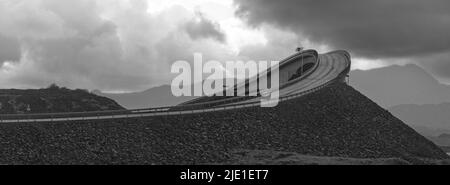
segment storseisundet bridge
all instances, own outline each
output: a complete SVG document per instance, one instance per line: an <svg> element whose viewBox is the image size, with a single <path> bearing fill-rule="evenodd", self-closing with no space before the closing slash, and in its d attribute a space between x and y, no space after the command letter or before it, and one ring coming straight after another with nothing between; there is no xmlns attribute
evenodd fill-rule
<svg viewBox="0 0 450 185"><path fill-rule="evenodd" d="M305 50L296 53L281 61L279 67L280 82L279 95L279 102L286 101L313 93L334 83L345 83L345 80L350 70L351 64L351 58L348 52L340 50L323 54L319 54L314 50ZM257 106L261 106L260 96L252 97L245 96L241 97L229 97L217 100L207 101L196 103L195 100L176 106L141 109L126 110L108 111L81 112L61 113L29 114L8 114L0 115L0 123L41 122L61 122L66 121L89 120L123 119L141 117L164 116L173 116L185 114L197 114L207 112L229 110ZM248 79L248 84L256 84L256 77ZM234 88L245 88L246 85L241 84ZM300 68L302 72L298 73Z"/></svg>

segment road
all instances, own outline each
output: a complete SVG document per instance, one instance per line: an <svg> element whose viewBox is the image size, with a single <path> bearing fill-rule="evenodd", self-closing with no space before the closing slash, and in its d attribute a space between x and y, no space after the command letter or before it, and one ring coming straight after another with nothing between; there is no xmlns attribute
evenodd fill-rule
<svg viewBox="0 0 450 185"><path fill-rule="evenodd" d="M195 105L166 107L118 111L106 111L78 113L60 113L38 114L12 115L0 115L0 123L29 122L57 122L83 120L93 120L120 119L138 117L165 116L188 114L194 114L208 112L228 110L237 109L256 106L260 106L260 97L249 99L241 100L237 98L233 101L229 103L221 103L217 106L204 106L216 102L210 102L202 103L201 106ZM348 74L350 69L351 63L350 55L345 51L338 51L322 54L318 54L313 50L308 50L303 53L297 53L280 62L280 69L284 69L286 65L291 65L291 60L298 59L299 56L305 54L311 55L311 51L317 55L317 60L314 67L299 78L281 84L279 92L280 96L280 101L287 101L312 93L326 87L331 84L338 82L342 82ZM284 70L280 70L280 77L282 74Z"/></svg>
<svg viewBox="0 0 450 185"><path fill-rule="evenodd" d="M339 77L339 75L347 69L351 64L350 58L348 53L344 51L337 51L319 55L318 65L315 71L299 81L295 83L283 88L279 90L280 97L286 97L311 90L317 88L326 83ZM229 104L231 105L245 103L256 102L260 101L260 98L256 98L254 99L248 100L241 102L237 102Z"/></svg>

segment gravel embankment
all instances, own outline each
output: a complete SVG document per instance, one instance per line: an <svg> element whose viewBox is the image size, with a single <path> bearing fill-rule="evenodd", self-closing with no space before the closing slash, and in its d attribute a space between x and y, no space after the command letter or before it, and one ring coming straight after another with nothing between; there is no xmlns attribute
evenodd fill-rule
<svg viewBox="0 0 450 185"><path fill-rule="evenodd" d="M448 157L443 151L354 89L344 84L339 84L291 101L282 103L274 108L262 108L258 107L210 113L167 117L156 117L141 119L132 119L111 121L52 123L22 123L0 124L0 164L193 164L220 163L231 159L229 152L236 149L282 151L315 156L329 156L359 158L398 158L411 162L417 162L416 158L424 158L443 159Z"/></svg>

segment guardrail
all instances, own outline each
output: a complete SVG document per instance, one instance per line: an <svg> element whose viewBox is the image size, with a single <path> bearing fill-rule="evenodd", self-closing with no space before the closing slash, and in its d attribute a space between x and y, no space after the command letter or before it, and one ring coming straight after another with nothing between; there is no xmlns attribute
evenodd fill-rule
<svg viewBox="0 0 450 185"><path fill-rule="evenodd" d="M203 113L217 111L227 110L251 107L260 106L260 101L253 102L234 103L244 100L244 99L249 97L238 97L228 100L224 100L216 102L208 102L197 104L153 108L128 110L106 111L81 112L67 113L55 113L33 114L18 114L0 115L0 123L9 123L32 122L56 122L65 121L88 120L120 119L126 118L141 117L164 116L190 114ZM284 97L279 98L279 102L286 101L312 93L322 89L340 80L346 76L350 70L351 64L351 58L349 53L345 51L336 51L328 53L329 54L340 52L347 58L347 67L335 78L315 88ZM320 61L318 56L317 59L318 61L313 71L317 69L318 64ZM236 104L228 105L224 104L235 103ZM218 103L221 105L214 105Z"/></svg>
<svg viewBox="0 0 450 185"><path fill-rule="evenodd" d="M302 79L310 74L316 69L317 69L319 60L318 53L317 51L313 50L306 50L299 53L294 54L282 60L276 68L280 68L285 65L289 64L298 58L311 56L315 58L316 60L315 65L312 70L310 69L311 70L306 71L305 75L303 75L300 77L294 80L292 80L279 87L282 88L288 85L287 83L291 84L294 82L298 82L300 78L301 79ZM252 83L256 83L257 77L260 76L266 75L269 71L270 70L265 70L264 72L255 76L249 78L248 82L245 81L238 84L233 88L239 89L240 88L245 88L246 85ZM196 105L203 104L212 104L218 102L222 102L225 100L221 99L223 100L218 100L210 101L202 103L195 103ZM188 105L193 105L192 101L193 102L194 102L198 99L194 99L183 103L177 106ZM227 98L227 101L232 99L236 99L243 100L239 98L241 97L238 97L234 98ZM231 102L226 102L229 103Z"/></svg>
<svg viewBox="0 0 450 185"><path fill-rule="evenodd" d="M245 96L241 97L232 97L224 99L205 102L203 103L198 103L192 104L192 102L196 100L195 99L176 106L177 109L182 108L184 108L179 106L183 106L188 105L199 106L203 106L209 107L226 104L237 102L250 99L256 97ZM301 76L285 83L280 86L279 89L281 89L302 80L312 74L318 67L320 62L319 57L317 52L313 50L307 50L308 53L304 53L308 56L311 56L315 58L316 62L314 62L314 66L308 70L304 72L305 73ZM286 65L297 59L301 57L301 55L297 54L293 55L287 59L283 60L279 66L281 69L281 65Z"/></svg>

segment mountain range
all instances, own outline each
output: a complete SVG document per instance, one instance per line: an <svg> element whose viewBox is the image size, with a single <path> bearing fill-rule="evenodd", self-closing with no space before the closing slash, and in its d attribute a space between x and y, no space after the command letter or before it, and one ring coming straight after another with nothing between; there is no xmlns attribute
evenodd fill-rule
<svg viewBox="0 0 450 185"><path fill-rule="evenodd" d="M144 91L139 92L127 93L103 93L97 90L92 92L98 95L106 97L114 100L124 107L128 109L134 109L156 107L173 106L190 100L196 97L187 97L183 96L181 97L177 97L172 94L170 85L164 85L160 86L154 87Z"/></svg>
<svg viewBox="0 0 450 185"><path fill-rule="evenodd" d="M350 85L351 85L380 105L389 110L392 114L406 123L420 133L439 145L444 146L450 146L450 139L444 136L450 133L450 86L441 83L419 66L412 64L401 66L397 65L364 71L360 70L352 71L350 75Z"/></svg>
<svg viewBox="0 0 450 185"><path fill-rule="evenodd" d="M105 93L98 90L94 90L93 93L102 96L112 99L116 101L123 106L128 109L133 109L161 107L172 106L180 104L199 97L191 96L184 96L178 97L173 95L170 85L163 85L159 86L153 87L143 91L138 92L126 93ZM203 86L203 83L196 83L191 85L191 93L193 93L194 85L199 85ZM225 78L222 84L226 84L226 80L233 80L235 79Z"/></svg>
<svg viewBox="0 0 450 185"><path fill-rule="evenodd" d="M392 114L400 119L404 122L408 124L418 132L425 136L436 144L440 146L450 146L450 103L443 103L441 104L412 105L409 104L405 105L401 105L395 106L389 109Z"/></svg>
<svg viewBox="0 0 450 185"><path fill-rule="evenodd" d="M399 105L408 104L415 104L419 105L426 104L439 104L447 102L450 102L450 86L441 83L419 66L412 64L402 66L396 65L370 70L355 70L350 73L350 85L370 98L384 108L388 108Z"/></svg>
<svg viewBox="0 0 450 185"><path fill-rule="evenodd" d="M412 125L432 128L437 129L446 130L450 130L450 103L444 103L440 104L436 104L416 105L412 105L408 104L395 106L390 108L389 111L396 116L402 119L402 121L406 122Z"/></svg>

